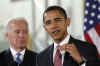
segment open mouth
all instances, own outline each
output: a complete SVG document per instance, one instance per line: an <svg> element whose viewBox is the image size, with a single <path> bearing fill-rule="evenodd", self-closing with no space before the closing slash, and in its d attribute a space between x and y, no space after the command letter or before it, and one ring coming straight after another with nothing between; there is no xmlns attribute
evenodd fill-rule
<svg viewBox="0 0 100 66"><path fill-rule="evenodd" d="M60 32L60 30L55 30L51 33L54 34L56 34Z"/></svg>

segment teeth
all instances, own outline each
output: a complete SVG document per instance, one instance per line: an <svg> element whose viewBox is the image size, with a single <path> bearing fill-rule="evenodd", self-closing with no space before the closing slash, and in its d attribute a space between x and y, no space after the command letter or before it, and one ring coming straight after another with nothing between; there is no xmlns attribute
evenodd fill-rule
<svg viewBox="0 0 100 66"><path fill-rule="evenodd" d="M60 31L58 30L54 31L51 33L55 34Z"/></svg>
<svg viewBox="0 0 100 66"><path fill-rule="evenodd" d="M55 34L58 32L56 31L52 32Z"/></svg>

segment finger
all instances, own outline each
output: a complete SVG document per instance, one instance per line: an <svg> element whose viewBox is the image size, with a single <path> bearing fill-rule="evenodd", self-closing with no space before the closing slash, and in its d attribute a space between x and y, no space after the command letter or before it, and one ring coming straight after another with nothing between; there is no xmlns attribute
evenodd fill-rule
<svg viewBox="0 0 100 66"><path fill-rule="evenodd" d="M60 46L59 49L61 50L65 50L66 47L63 45L64 46Z"/></svg>
<svg viewBox="0 0 100 66"><path fill-rule="evenodd" d="M69 45L62 45L64 46L60 46L59 49L62 50L66 50L71 48L71 46Z"/></svg>

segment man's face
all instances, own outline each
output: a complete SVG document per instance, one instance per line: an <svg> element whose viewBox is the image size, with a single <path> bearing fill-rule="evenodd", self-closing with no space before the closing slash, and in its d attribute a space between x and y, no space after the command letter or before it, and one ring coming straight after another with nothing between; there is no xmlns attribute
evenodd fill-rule
<svg viewBox="0 0 100 66"><path fill-rule="evenodd" d="M26 23L25 24L24 20L17 20L22 22L18 22L16 21L11 23L7 33L6 32L6 36L10 42L11 46L14 48L19 49L26 48L27 44L28 36L28 27Z"/></svg>
<svg viewBox="0 0 100 66"><path fill-rule="evenodd" d="M44 27L45 29L50 35L54 40L60 40L64 39L64 38L67 33L67 26L68 26L67 22L68 24L67 19L65 19L63 14L59 13L59 11L55 10L51 10L53 11L49 11L45 13L44 18Z"/></svg>

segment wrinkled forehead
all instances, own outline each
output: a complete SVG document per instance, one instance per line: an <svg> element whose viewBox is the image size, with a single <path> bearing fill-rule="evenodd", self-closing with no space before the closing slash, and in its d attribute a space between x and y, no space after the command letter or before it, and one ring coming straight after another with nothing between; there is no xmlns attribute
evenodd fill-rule
<svg viewBox="0 0 100 66"><path fill-rule="evenodd" d="M7 26L7 30L16 29L23 29L28 30L28 24L26 20L22 19L16 19L18 20L14 19L9 21Z"/></svg>
<svg viewBox="0 0 100 66"><path fill-rule="evenodd" d="M50 11L49 11L44 14L44 22L51 19L62 18L64 18L64 15L60 13L58 12L60 11L54 10Z"/></svg>
<svg viewBox="0 0 100 66"><path fill-rule="evenodd" d="M14 20L10 20L8 23L8 25L13 24L17 24L15 25L20 24L24 24L28 25L26 20L22 19L12 19Z"/></svg>
<svg viewBox="0 0 100 66"><path fill-rule="evenodd" d="M51 10L44 13L44 15L46 15L50 13L57 14L64 16L64 14L58 10Z"/></svg>
<svg viewBox="0 0 100 66"><path fill-rule="evenodd" d="M53 10L49 11L44 14L44 18L49 17L64 17L64 15L57 10Z"/></svg>
<svg viewBox="0 0 100 66"><path fill-rule="evenodd" d="M28 26L27 21L23 19L20 19L16 20L18 19L14 19L8 22L8 26L16 25L21 26L21 25L24 26Z"/></svg>

